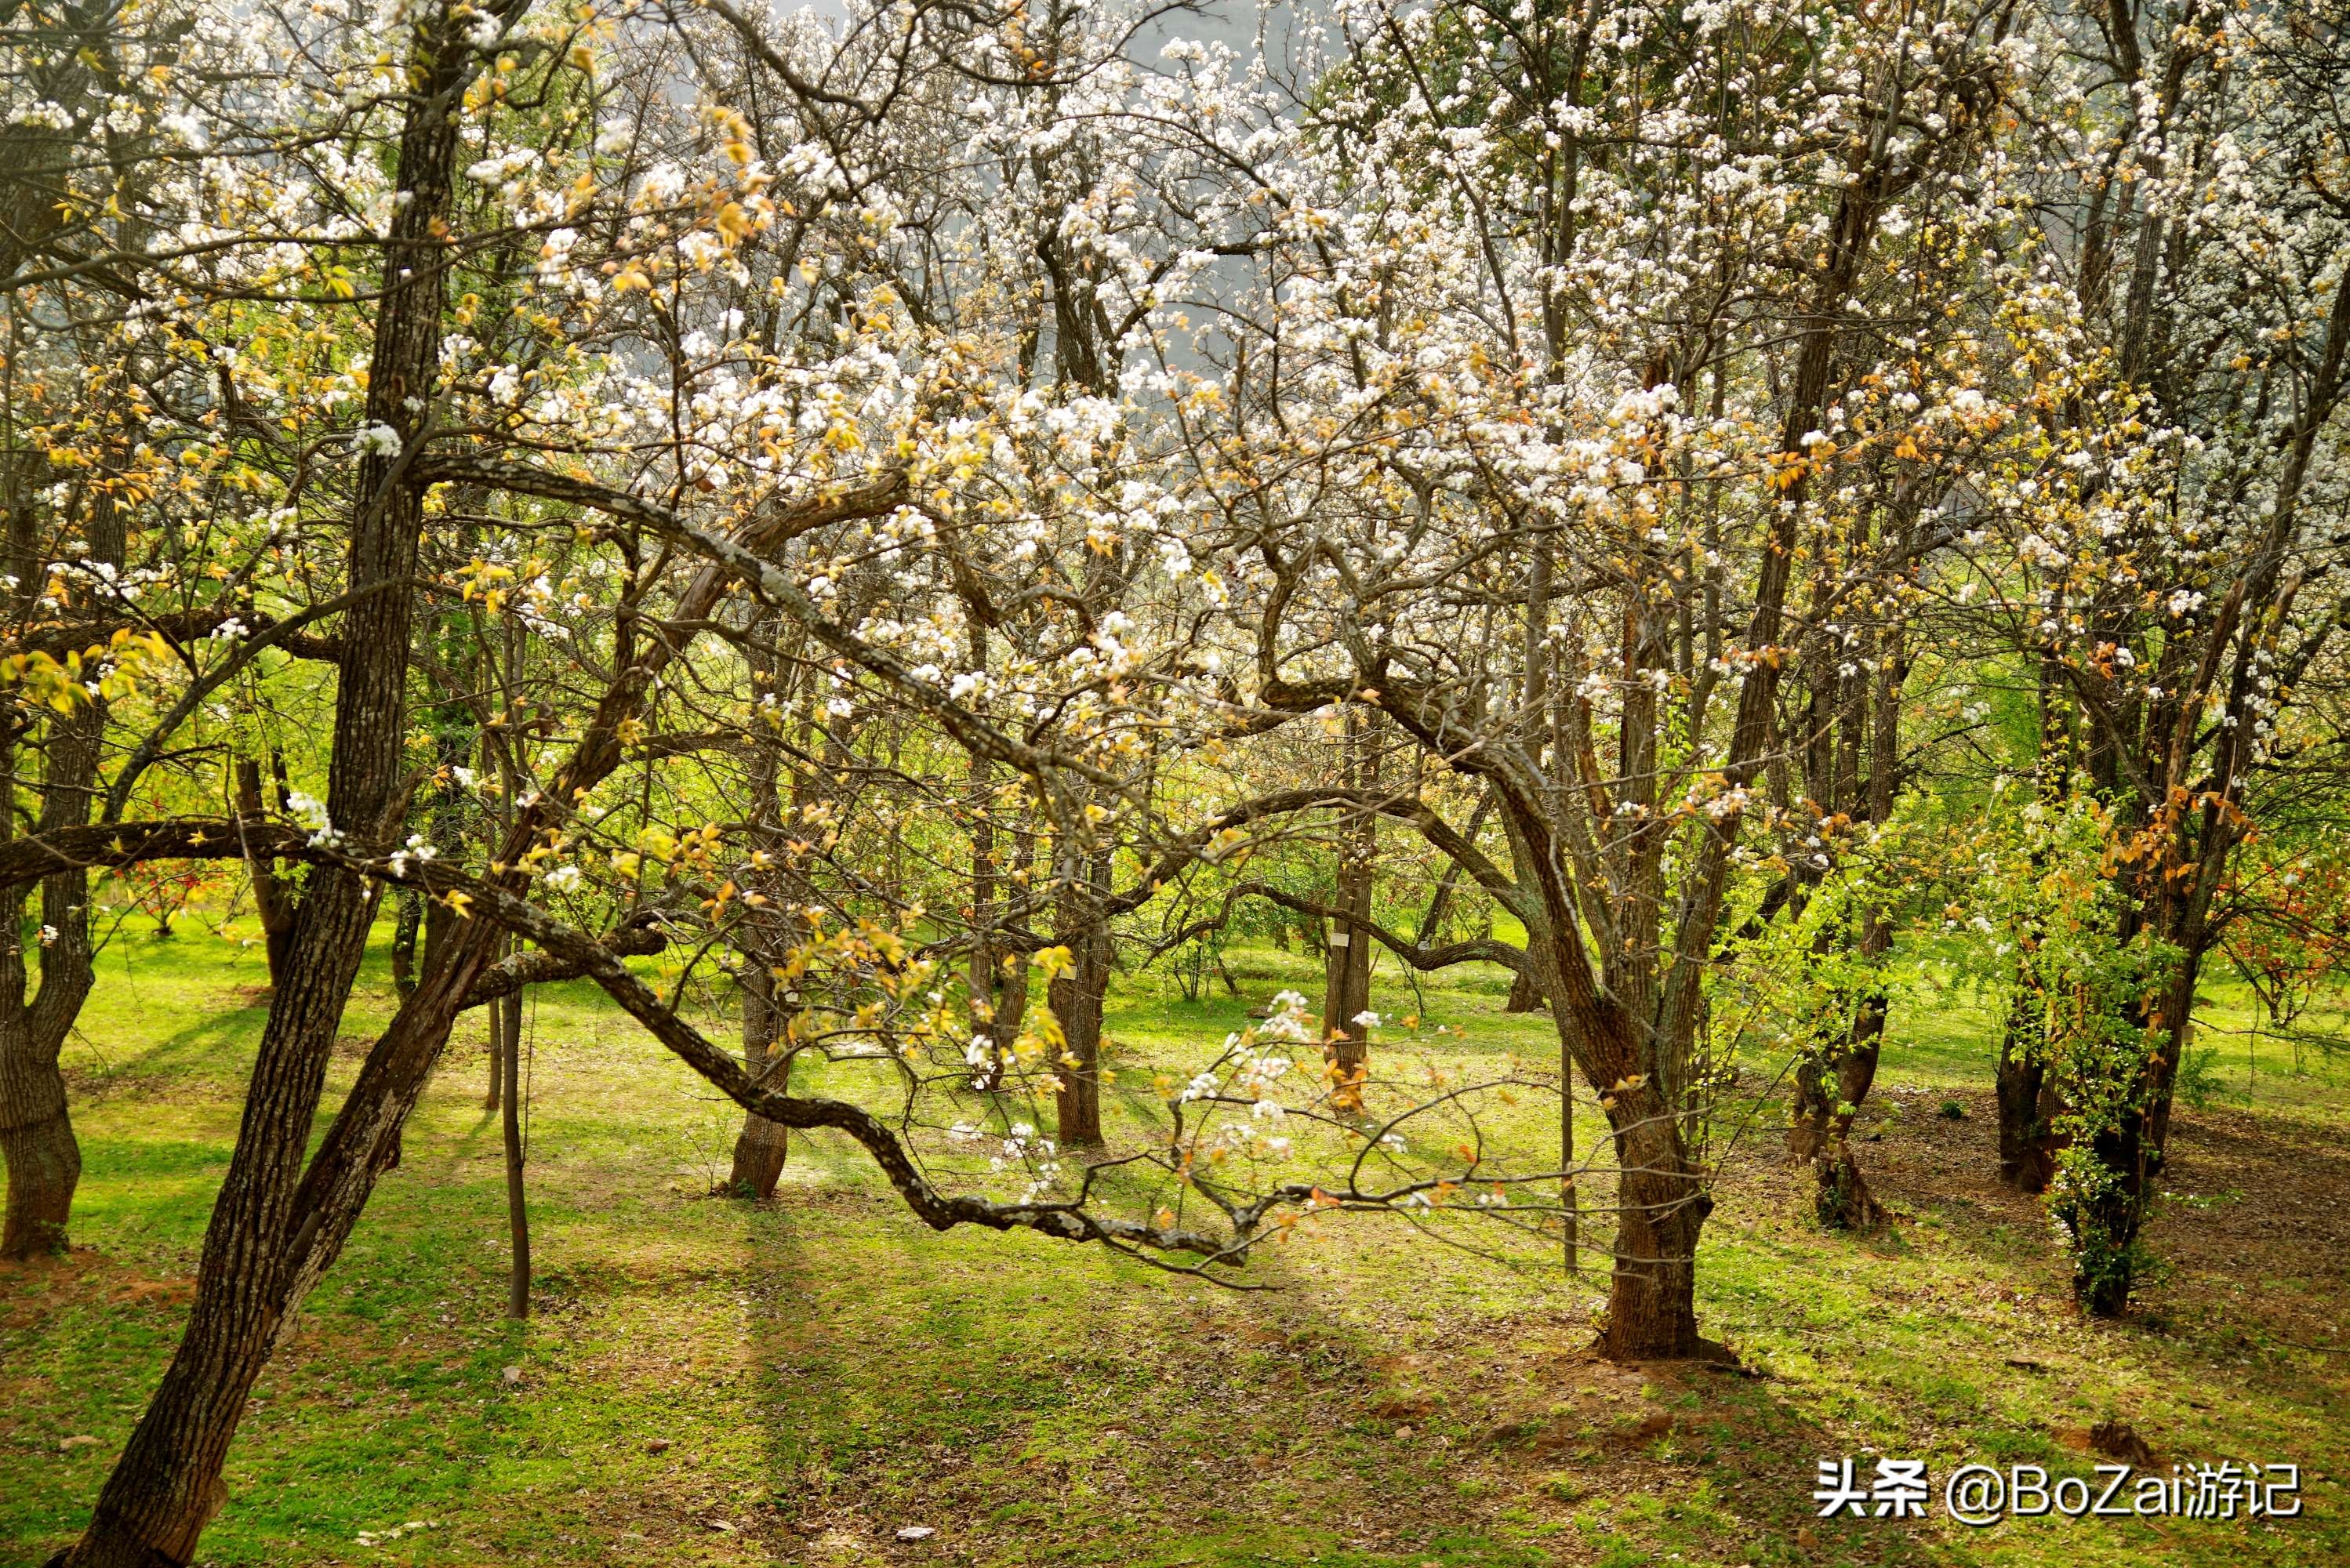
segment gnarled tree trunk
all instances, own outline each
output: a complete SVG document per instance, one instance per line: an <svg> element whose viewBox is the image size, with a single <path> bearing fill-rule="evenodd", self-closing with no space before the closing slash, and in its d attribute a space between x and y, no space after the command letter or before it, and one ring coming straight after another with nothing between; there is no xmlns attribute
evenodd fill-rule
<svg viewBox="0 0 2350 1568"><path fill-rule="evenodd" d="M1694 1307L1695 1260L1700 1231L1712 1205L1700 1172L1690 1156L1676 1119L1657 1093L1647 1089L1604 1096L1619 1166L1617 1234L1602 1351L1613 1360L1685 1359L1703 1353Z"/></svg>
<svg viewBox="0 0 2350 1568"><path fill-rule="evenodd" d="M1814 1175L1814 1215L1824 1229L1871 1231L1886 1218L1859 1168L1851 1147L1850 1132L1859 1106L1865 1102L1877 1067L1887 1012L1887 997L1880 992L1865 998L1856 1012L1845 1050L1835 1064L1835 1106L1828 1119L1825 1139L1811 1155Z"/></svg>

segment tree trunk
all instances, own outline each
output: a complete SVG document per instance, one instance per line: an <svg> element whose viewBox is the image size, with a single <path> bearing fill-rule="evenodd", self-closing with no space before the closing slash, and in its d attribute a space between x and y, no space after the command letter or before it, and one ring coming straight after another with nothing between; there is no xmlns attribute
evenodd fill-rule
<svg viewBox="0 0 2350 1568"><path fill-rule="evenodd" d="M491 1011L502 1017L500 1076L503 1080L502 1134L505 1167L510 1238L509 1316L520 1321L529 1317L532 1270L522 1127L525 1094L521 1062L525 994L519 987L491 1003ZM515 826L523 774L516 749L523 664L522 622L510 616L504 619L500 722L495 750L500 785L497 824L500 834L510 838ZM518 937L491 942L491 949L520 955L525 944ZM483 737L485 753L491 748L488 735Z"/></svg>
<svg viewBox="0 0 2350 1568"><path fill-rule="evenodd" d="M1794 1068L1791 1119L1786 1133L1786 1149L1792 1160L1799 1165L1814 1159L1827 1141L1835 1110L1835 1095L1828 1086L1831 1073L1815 1043L1804 1048Z"/></svg>
<svg viewBox="0 0 2350 1568"><path fill-rule="evenodd" d="M1009 964L999 962L999 975L994 994L993 1038L1000 1043L1015 1042L1023 1030L1030 991L1030 956L1019 952ZM1034 885L1040 836L1031 828L1024 827L1015 833L1020 844L1016 874L1011 884L1025 891Z"/></svg>
<svg viewBox="0 0 2350 1568"><path fill-rule="evenodd" d="M1870 1191L1852 1150L1850 1131L1873 1085L1887 1021L1890 996L1881 983L1883 961L1892 943L1892 919L1880 905L1862 908L1856 950L1879 983L1856 998L1848 1024L1798 1067L1796 1102L1788 1135L1789 1152L1814 1168L1814 1217L1825 1229L1866 1231L1881 1225L1886 1213ZM1908 667L1905 628L1898 621L1864 630L1861 662L1877 669L1873 689L1859 670L1836 677L1834 732L1819 723L1812 779L1814 798L1851 812L1861 821L1881 826L1891 818L1898 765L1899 699ZM1848 927L1822 934L1824 943L1854 941ZM1862 780L1863 755L1869 759L1865 790ZM1833 668L1833 659L1824 655L1817 662Z"/></svg>
<svg viewBox="0 0 2350 1568"><path fill-rule="evenodd" d="M29 1004L26 1000L21 889L0 901L0 1160L5 1160L8 1183L5 1224L0 1224L0 1257L18 1259L67 1251L71 1205L82 1167L59 1064L60 1051L93 982L87 914L88 876L78 869L43 879L41 909L49 936L40 951L40 983ZM87 821L104 716L94 705L58 723L53 732L40 826L48 831Z"/></svg>
<svg viewBox="0 0 2350 1568"><path fill-rule="evenodd" d="M985 756L974 749L967 763L972 853L970 866L972 943L966 977L975 1033L999 1052L1010 1046L1017 1029L1007 1034L1000 1019L1000 1002L1004 975L995 938L999 917L997 847L990 763ZM988 669L989 641L985 621L974 615L970 634L972 668L983 673ZM996 1086L997 1069L991 1067L979 1074L981 1089Z"/></svg>
<svg viewBox="0 0 2350 1568"><path fill-rule="evenodd" d="M1336 872L1333 907L1339 912L1327 937L1323 1020L1335 1100L1342 1109L1360 1108L1362 1084L1368 1073L1369 1025L1360 1021L1370 1010L1371 935L1378 818L1363 810L1341 852ZM1378 769L1367 721L1351 706L1347 719L1345 778L1350 788L1376 787Z"/></svg>
<svg viewBox="0 0 2350 1568"><path fill-rule="evenodd" d="M486 1017L488 1076L483 1108L489 1111L499 1111L504 1100L505 1065L505 1014L502 1006L484 1008Z"/></svg>
<svg viewBox="0 0 2350 1568"><path fill-rule="evenodd" d="M267 970L274 988L283 973L293 929L294 909L291 890L268 857L249 857L248 866L258 916L263 928ZM241 820L256 824L265 820L259 761L252 758L238 758L235 764L238 815ZM282 754L273 750L271 761L279 809L283 809L286 788L286 775Z"/></svg>
<svg viewBox="0 0 2350 1568"><path fill-rule="evenodd" d="M1029 966L1024 955L1003 971L995 1002L995 1018L996 1038L1004 1041L1017 1040L1023 1027L1029 993Z"/></svg>
<svg viewBox="0 0 2350 1568"><path fill-rule="evenodd" d="M1110 873L1109 855L1105 850L1092 857L1082 887L1063 893L1065 923L1060 933L1075 962L1050 982L1047 1001L1065 1037L1056 1100L1058 1138L1064 1147L1096 1147L1103 1142L1099 1092L1100 1058L1106 994L1110 972L1111 943L1100 912Z"/></svg>
<svg viewBox="0 0 2350 1568"><path fill-rule="evenodd" d="M2034 1194L2043 1191L2054 1174L2055 1146L2050 1125L2046 1064L2041 1050L2044 1029L2038 1014L2039 997L2027 990L2012 1001L2003 1029L1995 1077L1998 1119L2000 1180L2021 1192Z"/></svg>
<svg viewBox="0 0 2350 1568"><path fill-rule="evenodd" d="M779 730L759 737L747 760L748 817L754 846L769 857L766 868L751 874L751 887L766 901L745 910L733 937L738 958L743 1065L754 1078L764 1078L791 1015L797 1012L795 991L779 995L775 971L785 963L794 937L806 929L782 910L806 907L812 892L799 857L806 851L789 846L781 828L785 815L781 790L787 762ZM759 1202L772 1202L788 1154L788 1129L746 1111L723 1191ZM770 649L783 629L781 617L769 612L754 618L748 654L754 701L763 712L780 714L785 696L783 668ZM791 766L790 818L798 822L822 789L816 769Z"/></svg>
<svg viewBox="0 0 2350 1568"><path fill-rule="evenodd" d="M414 992L417 981L418 945L423 915L423 906L421 897L411 889L402 889L398 896L396 921L390 952L390 962L396 994L404 999Z"/></svg>
<svg viewBox="0 0 2350 1568"><path fill-rule="evenodd" d="M2099 1318L2118 1318L2126 1311L2141 1261L2138 1238L2150 1207L2161 1165L2176 1079L2177 1055L2190 1028L2193 994L2199 974L2199 954L2191 944L2161 998L2155 1046L2141 1068L2138 1082L2110 1125L2090 1138L2090 1178L2069 1185L2053 1207L2074 1240L2074 1296L2085 1313Z"/></svg>
<svg viewBox="0 0 2350 1568"><path fill-rule="evenodd" d="M39 985L28 1002L23 939L26 890L16 888L0 898L0 1152L8 1178L5 1223L0 1223L0 1257L19 1258L67 1251L71 1205L82 1164L71 1124L58 1055L94 981L89 929L88 873L78 868L44 878L40 885L42 936L38 954ZM98 786L107 711L106 703L92 700L49 722L36 831L44 834L88 823ZM92 560L119 569L124 561L127 536L110 490L94 501L88 524ZM0 840L10 836L16 754L12 746L0 745ZM40 580L20 561L20 574L28 581Z"/></svg>
<svg viewBox="0 0 2350 1568"><path fill-rule="evenodd" d="M1097 932L1070 943L1076 965L1049 982L1048 1002L1064 1035L1064 1054L1058 1074L1060 1086L1055 1095L1059 1142L1069 1147L1098 1147L1103 1141L1099 1092L1099 1065L1105 998L1108 975L1107 943Z"/></svg>
<svg viewBox="0 0 2350 1568"><path fill-rule="evenodd" d="M1814 1150L1814 1214L1825 1229L1860 1231L1873 1231L1884 1222L1886 1213L1870 1190L1854 1158L1850 1142L1851 1126L1872 1085L1879 1058L1888 1002L1882 992L1865 998L1856 1012L1846 1049L1836 1065L1835 1106L1829 1124L1826 1147Z"/></svg>
<svg viewBox="0 0 2350 1568"><path fill-rule="evenodd" d="M520 1124L523 1096L520 1066L522 992L518 989L489 1004L493 1015L503 1015L502 1045L503 1076L506 1085L502 1118L510 1235L510 1261L509 1316L519 1320L529 1317L532 1269L525 1177L525 1152Z"/></svg>
<svg viewBox="0 0 2350 1568"><path fill-rule="evenodd" d="M1332 1064L1347 1075L1357 1075L1367 1068L1368 1057L1368 1026L1358 1021L1369 1009L1369 976L1372 939L1366 934L1368 878L1341 872L1337 907L1355 919L1333 919L1326 950L1324 1018Z"/></svg>
<svg viewBox="0 0 2350 1568"><path fill-rule="evenodd" d="M0 1028L0 1157L5 1157L7 1182L5 1231L0 1232L0 1257L19 1260L67 1251L71 1205L82 1165L54 1047L42 1051L28 1022L20 1018Z"/></svg>
<svg viewBox="0 0 2350 1568"><path fill-rule="evenodd" d="M1669 1109L1650 1092L1618 1095L1608 1110L1619 1164L1619 1220L1607 1325L1599 1348L1610 1359L1623 1361L1690 1358L1702 1353L1694 1310L1695 1254L1702 1225L1712 1206Z"/></svg>
<svg viewBox="0 0 2350 1568"><path fill-rule="evenodd" d="M377 1154L396 1135L406 1106L374 1098L377 1055L387 1056L383 1071L409 1070L417 1094L457 1006L486 953L486 936L465 962L428 976L371 1057L318 1155L330 1189L317 1190L304 1176L326 1069L363 954L376 899L363 877L323 865L310 874L255 1062L236 1145L206 1232L192 1307L179 1348L107 1481L83 1536L61 1559L70 1568L147 1568L191 1562L204 1527L226 1497L222 1468L253 1386L306 1288L355 1220L375 1166L337 1192L342 1153L355 1141ZM403 766L405 690L425 488L405 476L425 430L439 359L446 238L458 130L455 106L474 65L445 8L419 24L412 34L412 88L398 156L396 185L410 200L393 208L364 420L392 431L398 451L369 450L357 464L346 591L362 590L345 610L329 769L328 814L337 830L371 835L387 826Z"/></svg>
<svg viewBox="0 0 2350 1568"><path fill-rule="evenodd" d="M1877 992L1862 1000L1847 1033L1831 1055L1820 1051L1807 1052L1796 1067L1794 1106L1785 1141L1794 1162L1813 1165L1815 1182L1814 1214L1824 1229L1869 1231L1884 1221L1884 1211L1869 1189L1850 1147L1850 1130L1870 1088L1879 1062L1887 998Z"/></svg>
<svg viewBox="0 0 2350 1568"><path fill-rule="evenodd" d="M1522 971L1514 975L1503 1008L1504 1013L1518 1014L1535 1011L1544 1005L1544 998L1538 983L1530 973Z"/></svg>
<svg viewBox="0 0 2350 1568"><path fill-rule="evenodd" d="M788 1129L766 1118L746 1113L744 1125L735 1143L725 1191L732 1196L764 1202L773 1201L788 1154ZM775 1000L774 977L765 966L754 964L746 969L743 987L743 1054L745 1070L756 1079L766 1074L781 1029L782 1012Z"/></svg>

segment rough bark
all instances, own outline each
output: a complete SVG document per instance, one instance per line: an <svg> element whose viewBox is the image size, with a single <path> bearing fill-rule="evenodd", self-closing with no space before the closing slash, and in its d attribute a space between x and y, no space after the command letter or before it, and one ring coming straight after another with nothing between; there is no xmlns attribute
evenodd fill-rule
<svg viewBox="0 0 2350 1568"><path fill-rule="evenodd" d="M396 993L403 999L412 993L417 982L418 949L423 913L422 899L412 890L403 889L398 897L394 933L390 950L390 963Z"/></svg>
<svg viewBox="0 0 2350 1568"><path fill-rule="evenodd" d="M0 1158L6 1165L8 1189L0 1234L0 1257L23 1258L66 1250L81 1161L69 1115L58 1055L93 983L87 867L68 864L40 879L39 984L29 998L22 936L26 889L21 884L0 895ZM89 701L49 722L36 836L46 837L88 823L96 798L106 717L105 703ZM101 493L93 502L88 526L92 558L119 568L125 557L125 526L109 493ZM9 747L0 784L16 773L16 753ZM13 814L0 808L0 836L13 826ZM12 556L23 541L11 538Z"/></svg>
<svg viewBox="0 0 2350 1568"><path fill-rule="evenodd" d="M17 1260L66 1251L71 1206L82 1165L72 1127L63 1081L56 1067L56 1050L42 1051L25 1023L0 1023L0 1158L5 1158L7 1179L5 1231L0 1231L0 1257Z"/></svg>
<svg viewBox="0 0 2350 1568"><path fill-rule="evenodd" d="M1602 1352L1614 1360L1684 1359L1704 1354L1694 1310L1695 1258L1700 1232L1713 1204L1682 1140L1677 1122L1655 1094L1647 1091L1605 1097L1619 1166L1618 1225L1606 1329L1599 1343Z"/></svg>
<svg viewBox="0 0 2350 1568"><path fill-rule="evenodd" d="M191 1562L203 1529L225 1498L223 1464L254 1384L293 1311L359 1211L348 1196L313 1189L303 1173L328 1059L364 950L375 893L355 872L322 865L309 877L255 1059L235 1147L203 1246L194 1303L179 1349L106 1483L83 1536L61 1559L70 1568L147 1568ZM446 223L457 145L456 99L473 67L458 29L444 9L420 22L412 37L412 98L397 159L398 185L410 198L393 209L364 420L397 432L399 451L368 451L358 463L346 588L411 581L416 570L425 490L408 472L425 425L440 349ZM340 831L380 832L399 794L413 596L404 590L367 594L347 608L330 754L328 813ZM395 1020L391 1033L427 1031L439 1014L439 1044L485 953L470 964L431 972ZM358 1102L376 1061L372 1055L352 1096ZM334 1155L340 1117L319 1158Z"/></svg>
<svg viewBox="0 0 2350 1568"><path fill-rule="evenodd" d="M1108 885L1109 857L1105 851L1078 865L1078 882L1065 887L1060 898L1061 924L1056 933L1072 956L1071 967L1050 981L1047 1001L1064 1036L1056 1102L1058 1140L1066 1147L1092 1147L1103 1143L1099 1087L1104 1006L1111 966L1111 945L1100 903Z"/></svg>
<svg viewBox="0 0 2350 1568"><path fill-rule="evenodd" d="M88 873L71 868L41 880L43 942L39 949L39 985L28 1002L22 940L24 888L0 898L0 1158L5 1159L8 1182L5 1223L0 1225L0 1256L19 1259L67 1250L72 1201L82 1167L59 1064L60 1052L93 983L87 909ZM104 712L92 704L53 725L40 824L45 831L87 821L95 784Z"/></svg>

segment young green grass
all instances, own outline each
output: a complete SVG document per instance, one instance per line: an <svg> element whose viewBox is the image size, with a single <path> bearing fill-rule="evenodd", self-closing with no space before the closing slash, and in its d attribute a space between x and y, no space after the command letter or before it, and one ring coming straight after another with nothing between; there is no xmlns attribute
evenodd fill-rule
<svg viewBox="0 0 2350 1568"><path fill-rule="evenodd" d="M202 1557L216 1564L501 1563L1487 1565L1690 1563L2339 1563L2350 1549L2339 1493L2350 1397L2345 1334L2343 1088L2332 1061L2254 1032L2239 989L2212 984L2204 1037L2229 1042L2205 1109L2185 1108L2153 1246L2169 1262L2128 1324L2082 1323L2040 1209L1991 1180L1991 1017L1929 968L1899 994L1861 1158L1897 1221L1872 1239L1818 1233L1767 1099L1743 1106L1700 1262L1701 1320L1755 1372L1609 1366L1586 1352L1605 1277L1565 1278L1542 1251L1462 1251L1388 1219L1320 1220L1251 1263L1244 1294L1036 1237L929 1232L840 1138L799 1137L775 1207L706 1199L739 1116L585 987L546 987L530 1003L530 1187L541 1300L529 1324L504 1319L504 1204L496 1124L482 1111L481 1023L467 1021L361 1226L256 1391ZM35 1563L71 1538L173 1347L260 1023L258 952L194 934L117 940L68 1058L86 1163L71 1258L0 1275L0 1562ZM1950 1521L1817 1521L1810 1496L1820 1458L1924 1457L1937 1478L1970 1459L2089 1472L2088 1427L2125 1419L2168 1461L2229 1458L2303 1464L2304 1516L2279 1521L2021 1521L1974 1532ZM1249 949L1231 955L1243 994L1186 998L1169 976L1125 976L1109 1015L1112 1137L1149 1109L1155 1069L1195 1061L1280 986L1315 987L1309 956ZM1409 984L1382 965L1374 1005L1423 1019L1417 1040L1389 1029L1374 1057L1388 1072L1556 1061L1544 1015L1503 1015L1503 976L1461 971ZM1538 1146L1556 1111L1536 1096L1501 1114L1495 1136ZM392 1006L379 962L345 1024L356 1046ZM1781 1064L1752 1061L1741 1081L1759 1095ZM357 1067L355 1051L337 1057L328 1100Z"/></svg>

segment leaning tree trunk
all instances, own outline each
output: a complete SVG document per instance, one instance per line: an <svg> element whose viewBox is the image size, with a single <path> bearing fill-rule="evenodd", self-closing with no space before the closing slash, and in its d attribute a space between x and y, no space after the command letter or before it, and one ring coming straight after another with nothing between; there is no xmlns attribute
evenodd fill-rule
<svg viewBox="0 0 2350 1568"><path fill-rule="evenodd" d="M224 1462L251 1393L311 1270L358 1213L306 1189L305 1169L328 1064L363 954L376 897L361 876L324 865L307 877L286 960L255 1057L236 1145L204 1239L193 1304L179 1348L104 1487L84 1535L61 1559L68 1568L147 1568L191 1562L205 1525L224 1500ZM414 29L412 89L398 157L396 184L410 199L393 209L364 421L394 432L397 451L369 450L358 463L346 591L360 591L345 610L327 803L330 820L339 831L375 834L397 803L406 732L404 701L425 490L407 474L423 436L440 352L445 244L458 135L457 99L473 67L460 30L444 7ZM392 1026L431 1026L419 1011L444 1012L439 1040L484 954L469 964L430 974ZM319 1157L335 1147L341 1117Z"/></svg>

